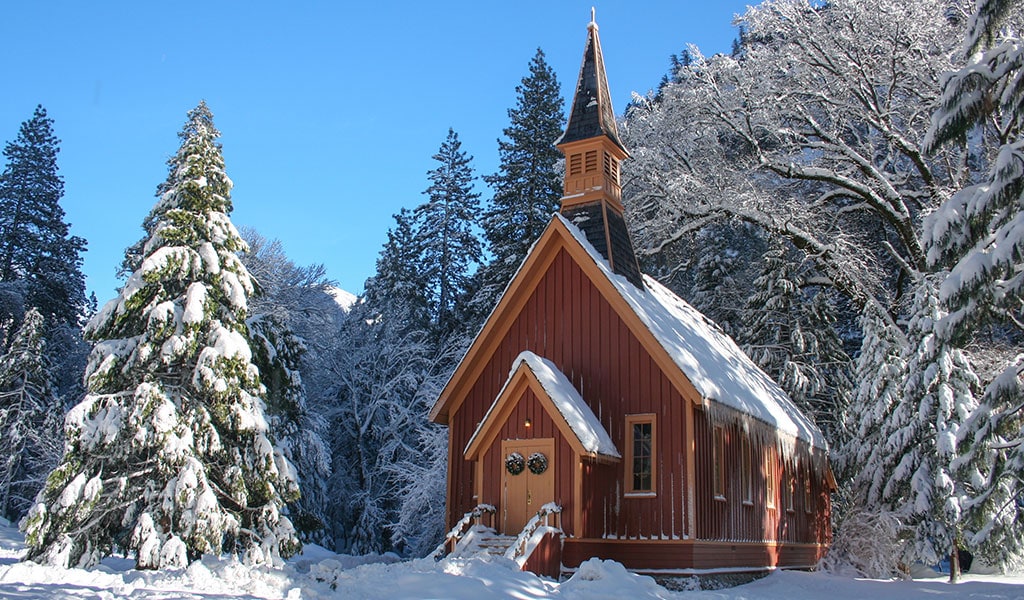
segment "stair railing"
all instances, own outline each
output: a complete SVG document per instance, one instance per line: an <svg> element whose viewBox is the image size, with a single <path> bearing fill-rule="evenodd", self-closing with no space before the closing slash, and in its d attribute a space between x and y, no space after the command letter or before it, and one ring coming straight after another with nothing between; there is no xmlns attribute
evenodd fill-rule
<svg viewBox="0 0 1024 600"><path fill-rule="evenodd" d="M549 519L553 514L555 523L553 527L561 532L561 516L562 508L555 503L551 502L543 505L539 511L530 520L519 534L514 542L505 553L505 557L514 560L518 560L526 555L527 545L534 534L540 527L550 527Z"/></svg>
<svg viewBox="0 0 1024 600"><path fill-rule="evenodd" d="M445 536L445 538L430 555L433 559L438 560L447 554L453 552L459 541L464 537L468 530L473 525L481 525L483 515L492 515L496 512L496 508L492 505L483 503L478 505L462 517Z"/></svg>

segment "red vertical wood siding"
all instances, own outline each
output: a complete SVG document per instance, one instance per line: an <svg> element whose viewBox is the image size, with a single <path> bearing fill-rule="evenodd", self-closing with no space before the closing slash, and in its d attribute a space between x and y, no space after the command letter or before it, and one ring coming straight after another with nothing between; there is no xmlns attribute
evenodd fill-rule
<svg viewBox="0 0 1024 600"><path fill-rule="evenodd" d="M831 531L829 522L830 500L821 474L810 468L810 451L806 443L798 441L792 460L785 460L774 447L769 448L754 436L750 437L752 480L752 503L744 503L741 494L740 455L744 433L738 424L722 426L725 442L724 471L726 475L724 500L715 499L713 489L713 452L712 437L713 427L700 411L695 411L697 518L697 539L706 540L746 542L793 542L826 544L830 542ZM796 475L792 510L786 510L782 489L790 472ZM802 488L807 477L811 478L813 504L808 512ZM767 500L767 478L769 474L775 479L774 507L770 507Z"/></svg>
<svg viewBox="0 0 1024 600"><path fill-rule="evenodd" d="M586 531L574 532L578 524L573 523L571 476L578 470L571 460L563 462L563 452L569 449L560 445L557 484L564 509L563 528L569 534L599 537L652 537L668 539L683 537L686 520L684 510L685 456L682 449L685 413L682 399L645 349L564 249L558 255L515 320L457 411L450 416L449 424L455 456L451 457L449 523L453 523L479 502L499 503L498 484L488 484L482 498L473 498L473 464L462 458L463 449L506 380L516 355L527 349L554 362L579 391L614 440L620 452L624 452L624 421L626 414L657 413L657 496L653 498L624 498L624 464L592 464L585 458L583 468L583 518ZM489 452L482 470L499 482L498 459ZM503 430L498 439L511 439L527 435L522 431ZM549 437L533 431L529 437ZM534 411L543 412L538 404Z"/></svg>
<svg viewBox="0 0 1024 600"><path fill-rule="evenodd" d="M747 507L739 497L739 426L725 427L726 501L717 501L712 498L711 427L702 410L694 410L695 458L695 531L687 531L687 487L686 408L685 401L639 341L566 252L561 249L541 279L468 392L464 402L448 416L451 444L448 518L449 526L480 502L499 505L501 473L500 439L552 437L556 438L556 500L563 506L562 525L567 535L580 539L605 540L619 544L628 539L667 540L695 539L726 542L823 543L830 541L828 493L819 475L813 479L814 506L809 514L804 509L802 487L808 464L797 459L798 476L792 513L788 513L778 497L775 509L766 508L763 447L752 438L753 504ZM652 413L656 415L656 473L654 498L624 495L626 464L600 464L584 457L582 466L574 463L571 449L532 394L523 398L484 457L485 486L481 498L474 497L474 464L462 458L465 446L508 377L514 358L526 349L552 361L574 385L615 442L620 453L625 454L625 415ZM582 478L581 522L575 522L574 489L577 472ZM780 460L771 465L776 474L776 491L781 490ZM535 424L530 432L520 428L527 415ZM807 454L803 444L795 455Z"/></svg>
<svg viewBox="0 0 1024 600"><path fill-rule="evenodd" d="M555 440L555 456L549 457L549 468L554 469L554 501L564 507L571 503L573 488L573 471L566 466L572 464L573 450L556 425L531 390L527 389L522 395L492 443L482 452L483 468L485 474L495 474L490 477L485 477L483 489L484 501L495 506L500 516L504 508L502 504L502 474L505 468L501 445L502 440L521 440L551 438ZM572 514L567 512L562 515L563 528L572 528ZM531 427L525 427L526 418L531 420Z"/></svg>

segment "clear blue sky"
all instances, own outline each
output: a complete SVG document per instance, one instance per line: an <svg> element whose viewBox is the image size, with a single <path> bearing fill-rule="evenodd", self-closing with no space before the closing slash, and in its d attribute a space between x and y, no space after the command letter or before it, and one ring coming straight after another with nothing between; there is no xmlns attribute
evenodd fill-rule
<svg viewBox="0 0 1024 600"><path fill-rule="evenodd" d="M395 211L421 204L431 159L451 126L457 131L479 175L496 171L498 138L515 101L515 90L538 46L544 50L568 98L577 78L592 1L561 0L396 2L300 1L110 2L64 1L6 2L0 24L4 53L0 109L0 141L10 141L39 102L48 110L62 143L59 164L67 185L63 204L75 234L88 239L85 273L101 304L114 295L123 249L141 237L141 221L153 205L156 186L166 178L166 161L176 150L186 112L205 98L221 131L227 170L235 185L233 222L281 240L289 257L299 264L325 263L330 276L348 291L359 292L373 267ZM670 55L695 42L706 54L728 50L736 33L732 16L745 10L745 2L606 2L596 7L614 106L621 114L633 91L647 93L668 69Z"/></svg>

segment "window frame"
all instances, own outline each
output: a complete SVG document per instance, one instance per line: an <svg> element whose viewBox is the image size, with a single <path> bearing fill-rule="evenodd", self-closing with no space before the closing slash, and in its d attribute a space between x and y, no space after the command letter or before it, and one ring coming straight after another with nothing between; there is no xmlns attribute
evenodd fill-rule
<svg viewBox="0 0 1024 600"><path fill-rule="evenodd" d="M714 425L712 433L712 490L714 499L720 501L725 501L726 497L725 434L724 427L720 425Z"/></svg>
<svg viewBox="0 0 1024 600"><path fill-rule="evenodd" d="M740 490L741 500L744 505L753 506L753 471L752 467L753 459L751 442L748 436L742 435L740 443Z"/></svg>
<svg viewBox="0 0 1024 600"><path fill-rule="evenodd" d="M653 497L657 495L656 489L657 473L657 416L653 413L626 415L625 420L626 453L625 460L624 487L626 496L641 497ZM649 424L651 433L650 440L650 489L637 489L635 485L636 473L634 469L634 447L635 443L634 432L634 425Z"/></svg>
<svg viewBox="0 0 1024 600"><path fill-rule="evenodd" d="M795 482L796 478L792 468L786 468L784 465L782 479L782 502L783 506L788 513L793 513L795 510L794 498L795 494Z"/></svg>
<svg viewBox="0 0 1024 600"><path fill-rule="evenodd" d="M814 497L812 491L811 470L808 468L804 470L804 511L809 514L813 511Z"/></svg>

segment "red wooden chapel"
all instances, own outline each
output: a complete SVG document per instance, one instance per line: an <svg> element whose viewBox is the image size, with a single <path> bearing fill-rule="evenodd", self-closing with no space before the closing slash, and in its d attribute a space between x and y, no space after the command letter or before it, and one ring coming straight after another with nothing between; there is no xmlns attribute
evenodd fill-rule
<svg viewBox="0 0 1024 600"><path fill-rule="evenodd" d="M567 158L562 205L523 263L437 400L430 417L449 428L447 519L450 528L481 504L495 507L492 524L499 534L517 535L540 508L560 507L560 534L547 536L526 568L547 572L574 568L590 557L613 558L633 570L687 573L726 570L813 566L826 550L831 537L829 492L834 486L827 460L827 445L818 428L798 410L785 393L712 322L639 269L623 216L618 165L629 156L619 137L606 78L597 25L591 21L568 125L557 145Z"/></svg>

